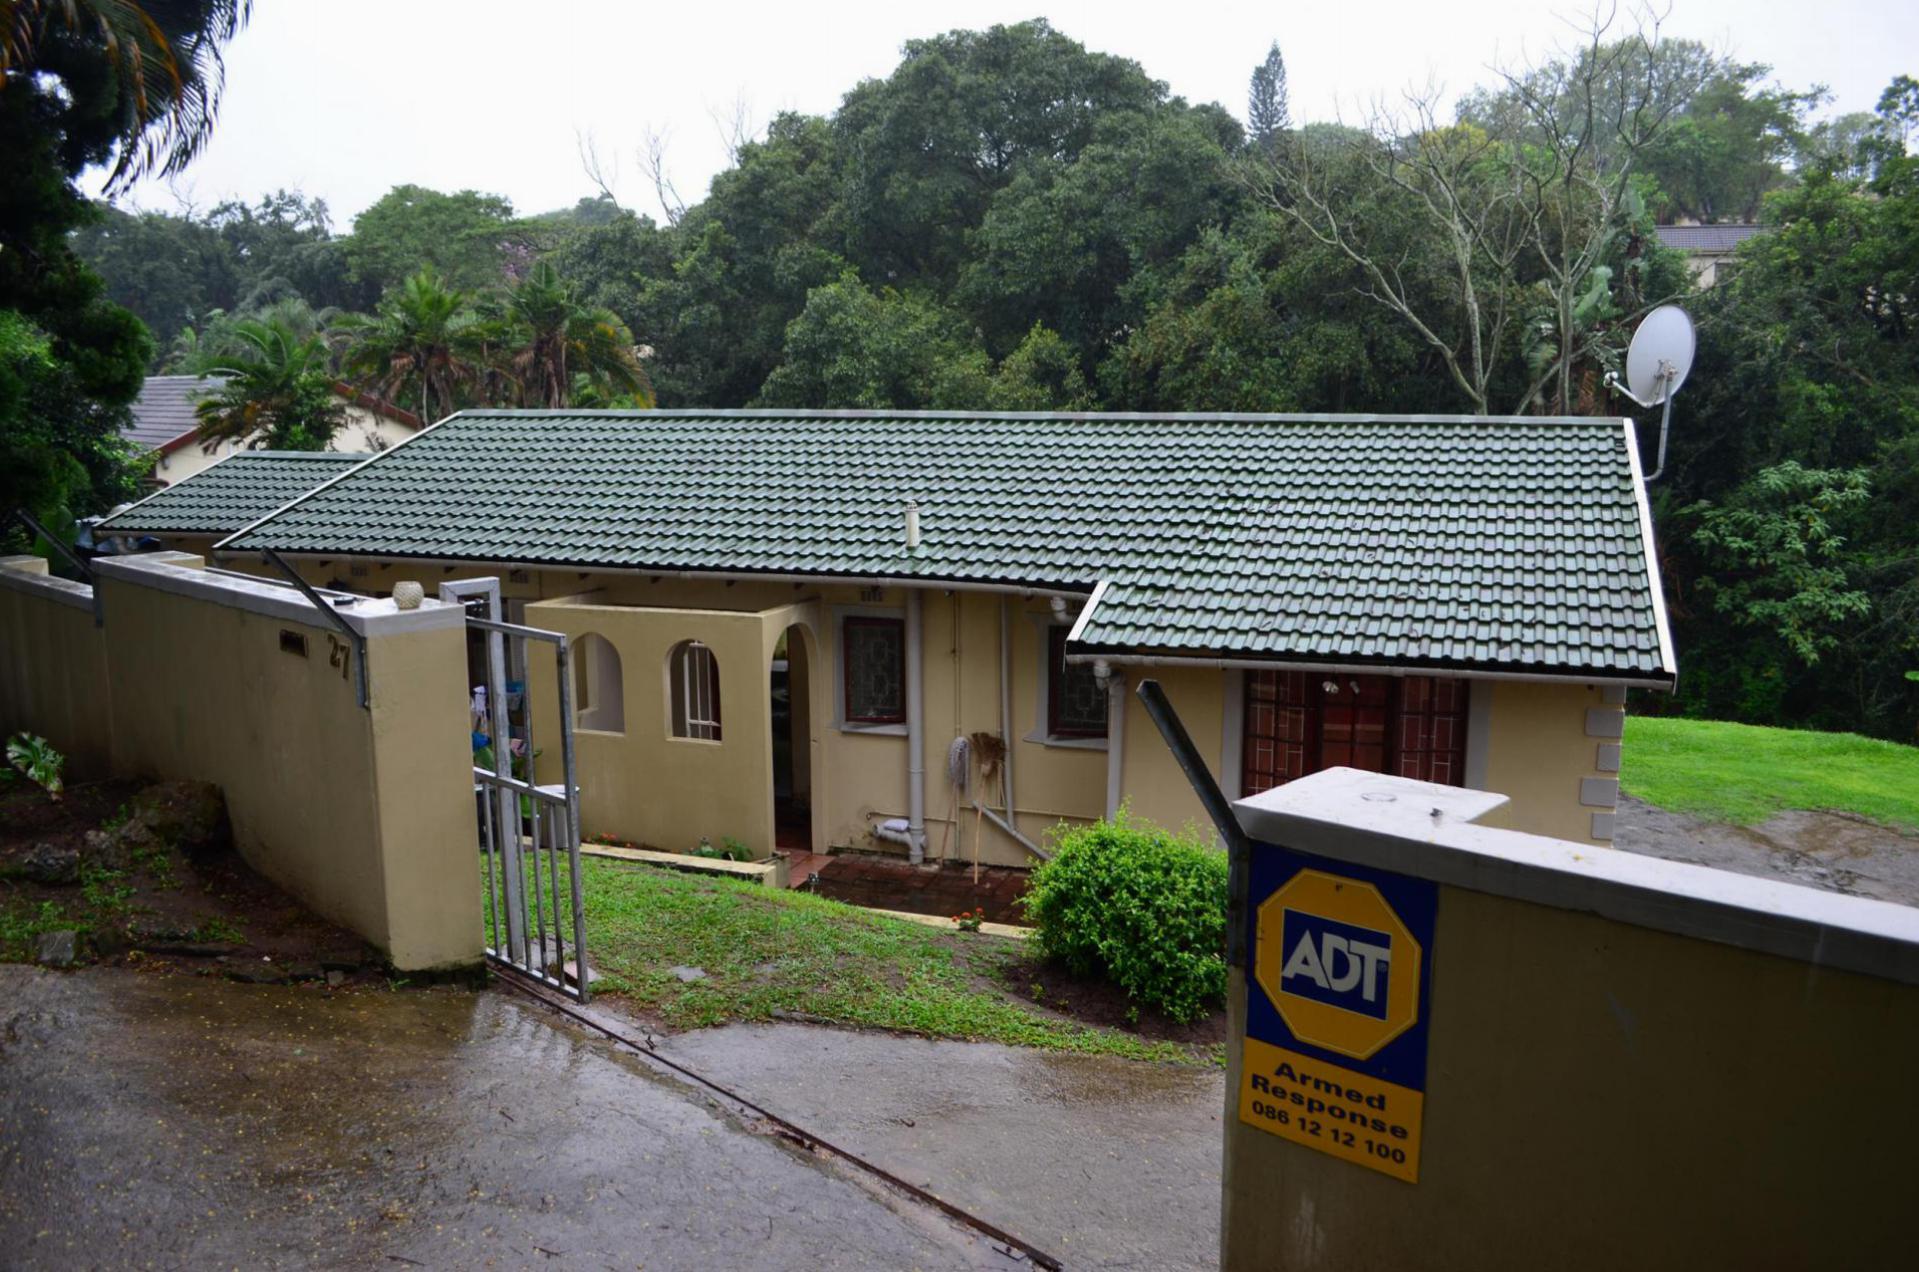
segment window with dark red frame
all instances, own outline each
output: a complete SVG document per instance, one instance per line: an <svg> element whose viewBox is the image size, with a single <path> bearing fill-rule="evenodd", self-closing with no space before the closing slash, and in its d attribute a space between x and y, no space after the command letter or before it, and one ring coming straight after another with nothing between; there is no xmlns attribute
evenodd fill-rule
<svg viewBox="0 0 1919 1272"><path fill-rule="evenodd" d="M1065 658L1065 645L1070 628L1053 625L1049 630L1048 735L1057 738L1105 738L1108 733L1107 693L1090 665L1068 663Z"/></svg>
<svg viewBox="0 0 1919 1272"><path fill-rule="evenodd" d="M845 721L857 724L899 724L905 721L904 623L898 618L847 616L842 623L842 670Z"/></svg>
<svg viewBox="0 0 1919 1272"><path fill-rule="evenodd" d="M1250 672L1246 674L1242 794L1254 794L1325 768L1343 766L1453 785L1463 785L1467 687L1464 681L1434 677L1394 677L1302 672Z"/></svg>

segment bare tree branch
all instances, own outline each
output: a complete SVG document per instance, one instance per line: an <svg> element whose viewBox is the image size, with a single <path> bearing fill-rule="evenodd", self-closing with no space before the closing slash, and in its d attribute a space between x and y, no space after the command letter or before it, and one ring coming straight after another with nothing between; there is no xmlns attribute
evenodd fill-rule
<svg viewBox="0 0 1919 1272"><path fill-rule="evenodd" d="M590 131L576 130L576 146L584 174L600 195L617 207L621 206L617 193L619 174L619 164L617 153L603 159L598 149L595 135Z"/></svg>
<svg viewBox="0 0 1919 1272"><path fill-rule="evenodd" d="M651 183L666 219L670 225L677 225L686 212L686 206L670 176L666 161L668 134L663 130L648 124L638 151L638 161L642 171Z"/></svg>
<svg viewBox="0 0 1919 1272"><path fill-rule="evenodd" d="M725 107L709 106L708 113L725 149L729 165L737 165L743 148L758 138L760 128L756 121L751 101L743 86Z"/></svg>

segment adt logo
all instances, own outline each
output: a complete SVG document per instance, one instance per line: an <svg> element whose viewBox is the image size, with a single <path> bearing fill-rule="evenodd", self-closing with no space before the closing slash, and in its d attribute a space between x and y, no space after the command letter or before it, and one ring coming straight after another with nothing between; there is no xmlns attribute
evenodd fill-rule
<svg viewBox="0 0 1919 1272"><path fill-rule="evenodd" d="M1287 908L1283 913L1281 945L1286 952L1280 978L1281 990L1383 1020L1386 1014L1391 963L1391 938L1390 934Z"/></svg>
<svg viewBox="0 0 1919 1272"><path fill-rule="evenodd" d="M1414 1025L1420 1014L1421 946L1375 885L1366 881L1311 868L1300 870L1257 905L1253 977L1296 1040L1364 1061Z"/></svg>

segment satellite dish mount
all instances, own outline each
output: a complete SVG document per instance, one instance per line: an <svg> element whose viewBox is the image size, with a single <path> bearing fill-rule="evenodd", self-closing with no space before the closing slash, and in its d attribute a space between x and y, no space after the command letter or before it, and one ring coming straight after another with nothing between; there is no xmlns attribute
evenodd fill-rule
<svg viewBox="0 0 1919 1272"><path fill-rule="evenodd" d="M1644 480L1648 483L1658 479L1665 466L1673 398L1689 374L1696 350L1695 328L1687 312L1675 305L1662 305L1648 313L1636 330L1628 352L1626 381L1622 382L1617 372L1608 372L1604 383L1640 406L1648 409L1663 406L1656 467Z"/></svg>

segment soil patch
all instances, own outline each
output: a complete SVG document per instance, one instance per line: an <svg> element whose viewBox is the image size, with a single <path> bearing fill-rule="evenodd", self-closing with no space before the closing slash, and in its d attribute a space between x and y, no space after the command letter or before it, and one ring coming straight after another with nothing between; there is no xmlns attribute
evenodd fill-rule
<svg viewBox="0 0 1919 1272"><path fill-rule="evenodd" d="M1617 814L1614 847L1630 851L1907 905L1919 904L1919 832L1888 826L1845 812L1792 810L1780 812L1753 827L1722 823L1661 809L1631 797L1622 797Z"/></svg>
<svg viewBox="0 0 1919 1272"><path fill-rule="evenodd" d="M1005 867L981 867L977 885L973 881L971 866L958 863L917 865L881 857L842 853L816 872L818 894L857 906L947 917L980 910L985 921L1018 925L1026 923L1021 902L1028 888L1029 872Z"/></svg>
<svg viewBox="0 0 1919 1272"><path fill-rule="evenodd" d="M1135 1021L1134 1008L1123 991L1107 981L1075 977L1064 966L1024 948L1006 956L996 976L1002 986L1027 1004L1086 1024L1131 1033L1146 1039L1195 1046L1211 1046L1224 1043L1228 1035L1227 1017L1223 1003L1210 1014L1190 1023L1176 1022L1155 1011L1140 1010Z"/></svg>
<svg viewBox="0 0 1919 1272"><path fill-rule="evenodd" d="M72 785L60 801L52 801L36 788L17 783L0 790L0 961L32 961L42 934L69 930L78 934L78 960L171 966L253 982L382 979L382 959L359 937L321 919L251 868L229 847L187 850L161 837L128 837L119 845L112 834L144 800L163 812L169 801L142 783L115 780ZM67 882L44 882L28 869L31 860L65 851L80 855L76 877Z"/></svg>

